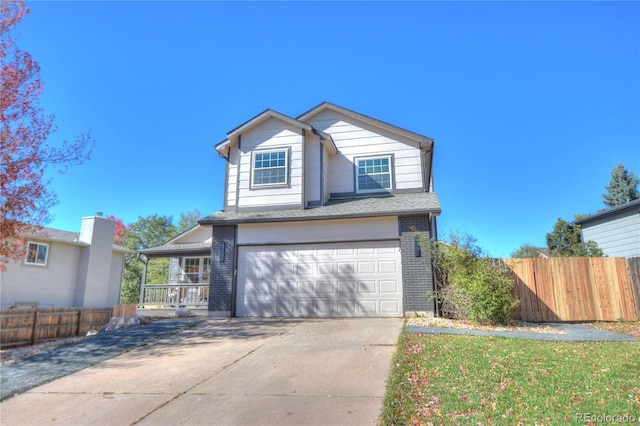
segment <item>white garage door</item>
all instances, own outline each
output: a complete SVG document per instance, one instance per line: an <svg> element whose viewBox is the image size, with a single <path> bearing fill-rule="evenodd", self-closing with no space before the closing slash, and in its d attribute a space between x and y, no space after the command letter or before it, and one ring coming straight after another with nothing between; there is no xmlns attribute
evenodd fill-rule
<svg viewBox="0 0 640 426"><path fill-rule="evenodd" d="M247 246L239 248L236 308L236 316L302 316L313 317L402 316L402 281L400 248L398 240L353 243L273 246Z"/></svg>

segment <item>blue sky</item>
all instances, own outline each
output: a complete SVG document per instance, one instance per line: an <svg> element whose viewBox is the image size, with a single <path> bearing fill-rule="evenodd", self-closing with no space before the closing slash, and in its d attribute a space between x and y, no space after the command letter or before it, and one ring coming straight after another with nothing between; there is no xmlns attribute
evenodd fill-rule
<svg viewBox="0 0 640 426"><path fill-rule="evenodd" d="M260 2L26 2L32 11L16 28L16 43L39 61L45 90L40 103L48 113L55 113L58 130L50 139L52 144L90 130L97 144L90 161L61 175L53 174L52 188L59 196L51 227L79 231L80 217L99 211L122 218L127 223L154 213L176 216L196 208L205 215L221 209L225 162L211 149L231 129L268 107L294 117L325 100L436 139L434 180L443 211L438 223L441 236L452 229L470 233L494 256L505 256L525 242L543 246L558 216L571 221L574 214L593 213L604 207L601 195L615 165L620 162L640 176L640 2Z"/></svg>

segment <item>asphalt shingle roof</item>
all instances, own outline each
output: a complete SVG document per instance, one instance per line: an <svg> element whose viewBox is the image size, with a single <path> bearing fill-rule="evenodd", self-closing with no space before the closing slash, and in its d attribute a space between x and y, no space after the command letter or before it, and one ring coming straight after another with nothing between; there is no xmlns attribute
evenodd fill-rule
<svg viewBox="0 0 640 426"><path fill-rule="evenodd" d="M171 243L167 243L161 246L139 250L139 252L148 256L159 255L167 255L171 254L182 255L201 253L210 251L212 246L211 242L205 242L203 243L187 243L181 244Z"/></svg>
<svg viewBox="0 0 640 426"><path fill-rule="evenodd" d="M429 213L440 214L441 209L439 201L435 193L420 192L418 193L392 194L381 196L342 198L335 198L330 200L323 206L305 209L249 212L219 211L200 220L199 224L225 224L309 220L367 217L404 215Z"/></svg>
<svg viewBox="0 0 640 426"><path fill-rule="evenodd" d="M81 246L88 246L90 245L80 240L80 233L68 231L47 227L38 226L33 228L32 232L26 232L23 236L42 240L60 242ZM133 251L114 243L113 249L120 252L133 253Z"/></svg>
<svg viewBox="0 0 640 426"><path fill-rule="evenodd" d="M88 246L88 244L80 241L79 238L79 232L74 232L66 231L58 229L46 227L35 227L32 232L25 233L26 236L38 238L53 241L65 242L79 245Z"/></svg>

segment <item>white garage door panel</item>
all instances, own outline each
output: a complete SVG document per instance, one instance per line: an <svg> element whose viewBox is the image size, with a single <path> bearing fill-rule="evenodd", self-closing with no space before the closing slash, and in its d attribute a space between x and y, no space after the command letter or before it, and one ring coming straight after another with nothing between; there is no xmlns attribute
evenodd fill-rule
<svg viewBox="0 0 640 426"><path fill-rule="evenodd" d="M239 248L236 311L236 316L402 316L402 286L399 241L379 241L375 242L305 245L269 246L247 246Z"/></svg>

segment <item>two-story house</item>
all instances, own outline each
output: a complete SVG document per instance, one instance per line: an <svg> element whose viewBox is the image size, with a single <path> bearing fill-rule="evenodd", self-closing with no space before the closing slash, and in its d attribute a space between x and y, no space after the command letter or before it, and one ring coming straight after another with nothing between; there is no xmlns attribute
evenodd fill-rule
<svg viewBox="0 0 640 426"><path fill-rule="evenodd" d="M72 232L51 228L33 226L29 232L20 236L25 246L25 258L15 261L10 261L6 266L6 270L0 273L0 305L1 309L16 308L31 308L110 307L119 303L124 266L124 255L134 252L114 243L115 222L105 218L100 213L93 216L83 217L80 232Z"/></svg>
<svg viewBox="0 0 640 426"><path fill-rule="evenodd" d="M312 317L383 316L401 317L406 312L435 310L430 295L434 286L430 254L417 244L418 234L427 239L436 236L436 218L442 210L433 188L432 167L434 144L432 139L330 103L325 102L295 118L268 109L228 132L227 137L215 146L215 151L227 162L223 209L200 220L200 228L212 228L208 304L209 316L308 316Z"/></svg>

